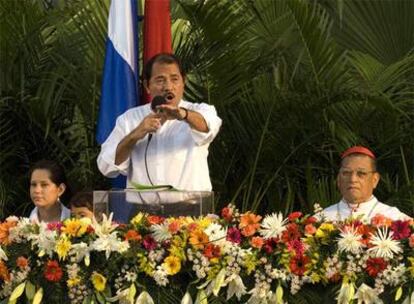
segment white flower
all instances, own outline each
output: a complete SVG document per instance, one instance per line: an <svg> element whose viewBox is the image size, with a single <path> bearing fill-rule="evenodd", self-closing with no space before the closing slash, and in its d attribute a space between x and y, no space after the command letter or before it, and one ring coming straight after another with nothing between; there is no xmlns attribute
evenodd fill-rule
<svg viewBox="0 0 414 304"><path fill-rule="evenodd" d="M122 253L126 251L129 247L129 243L125 241L121 241L117 239L117 237L116 232L114 232L108 235L102 235L91 244L91 250L104 251L105 251L106 259L108 259L112 251L113 252L117 252Z"/></svg>
<svg viewBox="0 0 414 304"><path fill-rule="evenodd" d="M246 288L240 276L236 274L232 274L226 281L229 281L228 285L227 296L227 301L235 295L236 295L239 301L241 297L245 294L246 294Z"/></svg>
<svg viewBox="0 0 414 304"><path fill-rule="evenodd" d="M169 282L169 281L167 277L167 273L165 269L161 266L157 266L157 268L154 272L153 274L153 278L157 284L157 285L162 286L166 286Z"/></svg>
<svg viewBox="0 0 414 304"><path fill-rule="evenodd" d="M172 234L170 232L166 223L162 223L164 224L155 224L150 227L150 229L154 238L157 242L161 242L172 238Z"/></svg>
<svg viewBox="0 0 414 304"><path fill-rule="evenodd" d="M53 255L56 244L57 234L58 233L54 230L50 230L47 228L47 224L43 222L42 221L39 225L39 233L37 234L29 234L28 237L29 240L32 240L32 245L36 245L38 246L39 256L41 256L45 254L49 255L50 257Z"/></svg>
<svg viewBox="0 0 414 304"><path fill-rule="evenodd" d="M364 283L358 288L358 289L354 297L354 299L358 300L357 304L381 304L384 302L383 301L379 299L375 290L369 286Z"/></svg>
<svg viewBox="0 0 414 304"><path fill-rule="evenodd" d="M72 244L71 249L69 253L69 255L74 255L76 259L77 262L79 262L83 260L84 258L85 262L85 266L89 266L89 261L91 248L89 248L88 244L84 242L81 242L79 243Z"/></svg>
<svg viewBox="0 0 414 304"><path fill-rule="evenodd" d="M212 242L216 242L221 240L225 240L227 235L227 230L225 229L220 225L216 223L211 223L204 231L208 236L210 241Z"/></svg>
<svg viewBox="0 0 414 304"><path fill-rule="evenodd" d="M135 303L136 304L154 304L154 302L152 298L148 292L144 291L138 296L138 297Z"/></svg>
<svg viewBox="0 0 414 304"><path fill-rule="evenodd" d="M283 219L283 215L279 212L278 214L274 213L270 215L266 215L261 225L262 229L261 228L259 232L265 239L279 237L285 229L285 224L287 223L287 219Z"/></svg>
<svg viewBox="0 0 414 304"><path fill-rule="evenodd" d="M340 252L344 252L342 251L349 252L355 254L357 254L361 252L362 246L361 239L362 241L362 235L358 234L354 226L350 226L340 232L340 237L338 240L338 248Z"/></svg>
<svg viewBox="0 0 414 304"><path fill-rule="evenodd" d="M373 247L369 248L367 252L373 252L376 257L380 257L388 259L392 259L394 256L394 254L398 254L402 252L402 248L400 246L399 242L392 238L393 233L388 231L388 228L379 228L371 240Z"/></svg>
<svg viewBox="0 0 414 304"><path fill-rule="evenodd" d="M95 234L99 236L108 235L118 226L117 224L112 222L113 214L112 212L107 219L106 214L103 214L103 218L101 222L102 223L98 223L94 217L91 227L92 226L95 232Z"/></svg>

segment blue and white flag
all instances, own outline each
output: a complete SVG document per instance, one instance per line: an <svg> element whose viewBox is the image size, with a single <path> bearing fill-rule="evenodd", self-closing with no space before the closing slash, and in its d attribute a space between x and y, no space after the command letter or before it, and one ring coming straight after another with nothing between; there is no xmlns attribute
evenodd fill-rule
<svg viewBox="0 0 414 304"><path fill-rule="evenodd" d="M106 50L101 93L99 113L96 135L97 143L102 144L110 134L115 125L117 117L130 108L137 106L139 104L138 85L138 55L137 51L138 47L137 30L137 9L136 0L113 0L111 3L108 21L108 37L106 43Z"/></svg>

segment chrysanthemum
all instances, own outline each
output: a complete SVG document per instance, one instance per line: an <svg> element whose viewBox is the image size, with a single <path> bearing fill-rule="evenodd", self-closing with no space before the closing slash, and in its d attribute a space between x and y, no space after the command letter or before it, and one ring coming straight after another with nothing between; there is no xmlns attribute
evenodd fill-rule
<svg viewBox="0 0 414 304"><path fill-rule="evenodd" d="M207 235L208 236L210 241L213 242L223 240L225 240L227 235L227 230L225 229L220 225L216 223L211 223L204 231Z"/></svg>
<svg viewBox="0 0 414 304"><path fill-rule="evenodd" d="M379 228L371 240L372 247L368 249L368 252L373 252L376 257L381 257L387 259L392 259L394 256L394 254L398 254L402 252L402 249L398 241L393 239L393 233L388 231L388 228Z"/></svg>
<svg viewBox="0 0 414 304"><path fill-rule="evenodd" d="M342 230L340 234L340 238L338 240L338 250L341 252L347 252L355 254L361 253L360 252L362 248L362 237L361 235L357 233L357 231L354 226L350 226L352 227L346 227L348 228Z"/></svg>
<svg viewBox="0 0 414 304"><path fill-rule="evenodd" d="M150 227L152 234L154 238L157 242L161 242L172 238L172 234L171 233L169 230L168 225L167 223L163 223L161 224L155 224Z"/></svg>
<svg viewBox="0 0 414 304"><path fill-rule="evenodd" d="M283 219L283 217L282 213L274 213L266 216L262 222L260 232L261 235L266 239L279 237L286 228L285 225L287 223L287 219Z"/></svg>

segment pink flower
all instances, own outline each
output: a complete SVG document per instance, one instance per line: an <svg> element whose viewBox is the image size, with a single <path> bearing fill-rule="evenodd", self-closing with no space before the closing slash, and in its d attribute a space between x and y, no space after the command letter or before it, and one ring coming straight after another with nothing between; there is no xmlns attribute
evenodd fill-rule
<svg viewBox="0 0 414 304"><path fill-rule="evenodd" d="M264 244L263 248L267 254L271 254L274 249L277 245L279 241L279 238L271 238L266 240L265 241L265 246Z"/></svg>
<svg viewBox="0 0 414 304"><path fill-rule="evenodd" d="M391 229L393 232L393 238L396 240L407 238L410 236L411 232L409 225L409 221L405 221L397 220L398 221L394 221L391 225Z"/></svg>
<svg viewBox="0 0 414 304"><path fill-rule="evenodd" d="M241 234L239 230L235 227L230 227L227 232L227 236L226 238L227 240L236 244L240 244L241 242Z"/></svg>
<svg viewBox="0 0 414 304"><path fill-rule="evenodd" d="M61 222L55 221L57 222L51 222L47 223L47 228L48 230L60 232L62 227L63 226Z"/></svg>
<svg viewBox="0 0 414 304"><path fill-rule="evenodd" d="M153 250L157 247L157 243L153 237L149 235L145 236L143 243L144 248L149 251Z"/></svg>

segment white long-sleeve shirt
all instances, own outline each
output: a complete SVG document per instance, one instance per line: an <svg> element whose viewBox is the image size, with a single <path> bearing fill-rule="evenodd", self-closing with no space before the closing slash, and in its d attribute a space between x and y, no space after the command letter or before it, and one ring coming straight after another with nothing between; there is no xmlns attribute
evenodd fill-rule
<svg viewBox="0 0 414 304"><path fill-rule="evenodd" d="M333 221L343 221L351 216L355 218L355 217L362 216L362 220L369 221L376 215L380 214L393 220L405 220L410 218L407 215L399 211L399 209L379 202L375 196L371 196L371 198L367 201L359 204L359 206L353 205L348 205L344 199L343 199L338 203L328 207L323 210L322 213L326 220Z"/></svg>
<svg viewBox="0 0 414 304"><path fill-rule="evenodd" d="M205 133L194 130L186 121L172 120L166 121L156 133L154 133L148 147L147 160L149 175L154 185L168 184L180 190L197 191L212 191L207 160L209 144L213 141L219 130L222 122L213 106L203 103L192 103L181 100L178 106L200 113L204 118L210 131ZM129 157L121 164L115 165L116 150L120 141L140 124L143 119L152 112L150 103L129 110L117 118L116 125L107 139L102 145L97 161L98 167L102 174L108 177L115 177L121 174L127 176L127 187L131 187L131 181L136 183L150 185L150 181L147 175L145 167L145 150L148 140L148 135L137 142Z"/></svg>

